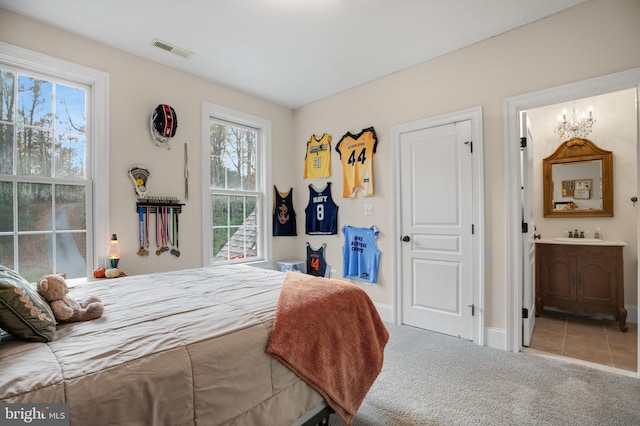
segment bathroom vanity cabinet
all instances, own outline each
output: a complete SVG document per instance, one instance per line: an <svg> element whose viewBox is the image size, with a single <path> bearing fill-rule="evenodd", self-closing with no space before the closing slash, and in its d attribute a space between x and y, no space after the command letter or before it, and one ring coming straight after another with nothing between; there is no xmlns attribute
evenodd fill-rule
<svg viewBox="0 0 640 426"><path fill-rule="evenodd" d="M626 325L627 312L624 306L623 243L619 242L589 244L581 244L578 240L569 244L551 242L547 243L541 241L536 243L536 310L539 314L543 307L552 307L578 315L605 314L614 316L617 320L621 331L625 332L629 329Z"/></svg>

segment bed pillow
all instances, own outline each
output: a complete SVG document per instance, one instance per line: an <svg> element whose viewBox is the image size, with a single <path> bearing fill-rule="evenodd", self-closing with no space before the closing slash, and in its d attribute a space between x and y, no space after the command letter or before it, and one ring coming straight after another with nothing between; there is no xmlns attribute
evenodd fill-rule
<svg viewBox="0 0 640 426"><path fill-rule="evenodd" d="M28 282L13 270L0 265L0 328L18 338L31 341L44 342L52 341L55 335L56 321L48 304L38 293L36 287Z"/></svg>

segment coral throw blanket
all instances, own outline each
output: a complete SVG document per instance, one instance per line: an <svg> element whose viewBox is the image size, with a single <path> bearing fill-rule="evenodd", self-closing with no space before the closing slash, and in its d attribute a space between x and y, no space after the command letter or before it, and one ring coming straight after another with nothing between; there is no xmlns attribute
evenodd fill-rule
<svg viewBox="0 0 640 426"><path fill-rule="evenodd" d="M347 424L351 425L353 418L380 371L383 363L384 351L389 335L368 295L360 288L347 282L308 275L290 271L285 277L281 293L278 302L272 331L266 352L280 361L318 391Z"/></svg>

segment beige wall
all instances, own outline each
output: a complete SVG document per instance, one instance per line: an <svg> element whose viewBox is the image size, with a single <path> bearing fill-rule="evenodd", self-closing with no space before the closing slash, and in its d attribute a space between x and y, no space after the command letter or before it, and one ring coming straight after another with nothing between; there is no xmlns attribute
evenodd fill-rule
<svg viewBox="0 0 640 426"><path fill-rule="evenodd" d="M640 66L640 2L633 0L594 0L553 16L436 59L305 106L295 111L295 157L303 158L305 143L311 133L329 132L336 143L346 131L358 131L364 127L374 126L379 138L375 162L376 197L352 200L337 198L340 209L340 222L361 226L376 224L381 231L378 245L382 252L379 282L376 286L364 284L365 289L378 304L393 305L394 287L392 243L389 237L392 231L392 153L390 129L399 124L478 106L483 107L485 191L485 326L504 330L506 326L507 283L506 274L506 200L503 106L505 98L540 90ZM341 270L341 237L324 238L327 243L328 262ZM341 167L336 153L333 157L333 180L339 190ZM363 216L364 203L374 203L374 217ZM298 194L306 194L308 181L299 181L296 187ZM297 211L303 209L306 199L299 197L296 202ZM308 237L311 244L318 246L319 237ZM367 65L360 58L354 57L354 64ZM298 176L302 176L302 162L299 162ZM380 57L365 60L385 60L382 52ZM297 243L302 249L304 240Z"/></svg>
<svg viewBox="0 0 640 426"><path fill-rule="evenodd" d="M201 234L200 165L195 156L199 152L201 101L207 101L273 120L273 183L282 189L293 186L298 222L298 238L274 238L274 258L279 259L303 258L306 240L316 247L325 241L328 245L328 261L340 274L342 270L341 235L324 238L304 236L304 213L310 181L301 179L305 144L311 134L327 132L333 135L334 145L346 131L355 132L374 125L380 140L374 162L376 195L370 198L351 200L340 198L341 168L335 151L333 157L333 195L340 208L339 225L378 226L381 232L378 242L382 253L378 285L362 284L375 303L392 306L394 291L392 241L392 153L390 129L398 124L478 106L483 108L485 175L485 326L500 329L506 328L506 222L503 102L505 98L640 66L640 3L636 0L593 0L564 12L458 51L305 106L294 111L168 68L4 11L0 12L0 40L110 73L111 221L113 231L119 233L123 249L122 265L130 274L201 266ZM131 165L140 163L151 168L150 193L182 197L182 145L185 141L190 147L191 198L181 218L181 258L168 261L163 258L138 259L135 197L126 172ZM148 114L159 103L169 103L177 109L180 126L171 151L162 151L151 144L147 127ZM366 66L367 61L385 61L383 51L379 57L353 58L353 66ZM374 216L363 216L364 203L374 204ZM426 44L434 40L419 40Z"/></svg>
<svg viewBox="0 0 640 426"><path fill-rule="evenodd" d="M201 150L202 130L201 126L202 102L206 101L271 120L273 156L282 160L288 157L293 125L291 110L257 98L94 42L0 9L0 41L110 73L110 194L98 194L110 197L110 214L111 232L118 233L122 254L120 268L129 274L181 269L202 266L202 219ZM180 257L151 255L143 258L136 255L138 248L137 214L135 205L137 198L127 172L132 165L145 165L150 171L148 195L174 196L184 201L183 145L186 141L189 147L190 199L180 217ZM175 108L178 116L178 132L171 142L172 149L168 151L153 144L149 134L149 116L159 103L167 103ZM273 182L280 185L288 185L290 180L288 170L276 167L273 171ZM285 240L274 241L275 252L285 251L293 242Z"/></svg>

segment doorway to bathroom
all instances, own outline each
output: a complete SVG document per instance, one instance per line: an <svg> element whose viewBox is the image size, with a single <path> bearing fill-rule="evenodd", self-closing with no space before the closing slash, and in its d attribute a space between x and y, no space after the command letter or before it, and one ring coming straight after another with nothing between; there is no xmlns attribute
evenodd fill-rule
<svg viewBox="0 0 640 426"><path fill-rule="evenodd" d="M508 165L509 186L507 195L509 209L508 246L509 259L508 273L510 280L507 337L507 347L514 351L536 349L541 352L578 359L637 375L638 367L637 311L638 303L638 219L637 208L631 199L638 194L638 123L637 96L640 79L640 68L629 71L507 99L505 103ZM547 308L533 321L527 321L524 300L533 289L527 286L525 275L531 276L528 286L535 286L535 279L532 269L536 260L524 254L526 234L522 225L523 201L533 191L535 234L547 238L562 237L565 230L576 229L593 233L599 227L603 238L624 241L625 305L629 313L627 323L632 326L626 334L614 327L607 327L608 318L582 318ZM567 114L587 112L591 106L595 120L592 130L586 138L614 152L614 218L544 218L542 206L542 159L552 153L561 141L555 130L558 115ZM523 112L527 115L533 142L532 178L528 186L523 185L520 140L522 126L520 120ZM527 341L527 325L532 327L531 341Z"/></svg>
<svg viewBox="0 0 640 426"><path fill-rule="evenodd" d="M624 276L624 300L632 312L628 317L628 332L621 332L614 317L598 314L586 317L568 314L552 307L538 310L530 341L526 340L526 330L523 334L523 345L532 350L581 360L628 371L637 371L637 310L635 306L638 278L636 260L638 256L636 207L630 198L637 196L637 129L635 105L635 88L618 91L527 110L526 115L529 122L532 180L529 190L534 202L533 216L536 236L546 239L567 236L569 231L592 238L597 234L603 240L624 242L623 254ZM589 217L573 218L544 217L542 208L543 196L542 160L553 153L566 137L561 137L562 130L558 126L564 116L567 121L574 121L589 117L593 119L592 131L584 136L601 148L614 152L614 217ZM571 209L587 208L587 203L596 201L600 182L595 179L587 195L579 194L566 198L572 200Z"/></svg>

